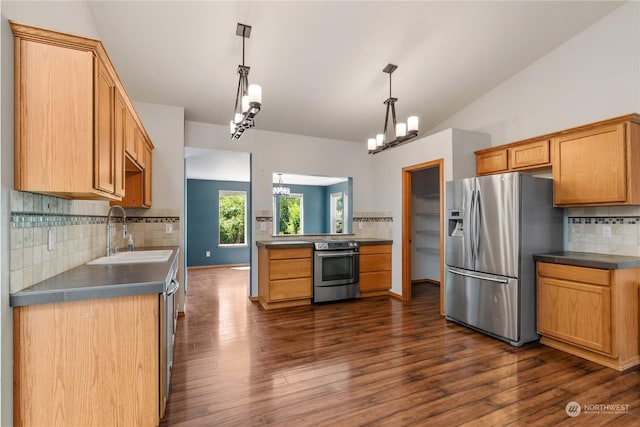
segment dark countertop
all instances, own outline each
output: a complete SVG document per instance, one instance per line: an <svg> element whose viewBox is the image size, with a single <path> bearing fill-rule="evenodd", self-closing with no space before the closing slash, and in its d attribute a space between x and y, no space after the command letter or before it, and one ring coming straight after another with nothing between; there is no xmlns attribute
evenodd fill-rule
<svg viewBox="0 0 640 427"><path fill-rule="evenodd" d="M578 252L552 252L554 253L536 254L533 255L534 260L550 263L572 265L576 266L606 269L623 269L640 267L640 258L638 257Z"/></svg>
<svg viewBox="0 0 640 427"><path fill-rule="evenodd" d="M66 271L18 292L10 294L10 306L14 307L41 304L135 295L164 292L166 283L170 278L171 266L179 252L179 247L155 247L151 248L137 248L137 250L147 250L170 249L174 251L166 262L104 265L88 265L84 264Z"/></svg>
<svg viewBox="0 0 640 427"><path fill-rule="evenodd" d="M296 240L289 240L283 239L280 240L257 241L256 244L259 247L265 247L270 249L279 248L296 248L313 247L313 242L322 239ZM370 238L350 238L345 240L351 240L359 243L360 246L369 245L392 244L393 240Z"/></svg>

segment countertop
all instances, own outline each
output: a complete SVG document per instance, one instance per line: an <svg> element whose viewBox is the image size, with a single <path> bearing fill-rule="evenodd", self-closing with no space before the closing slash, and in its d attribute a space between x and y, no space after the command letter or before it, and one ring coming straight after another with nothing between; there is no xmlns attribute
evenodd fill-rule
<svg viewBox="0 0 640 427"><path fill-rule="evenodd" d="M259 247L265 247L270 249L275 248L296 248L313 247L314 241L324 240L319 238L312 238L314 239L302 240L288 240L284 239L280 240L273 240L257 241L256 244ZM357 242L360 246L373 245L391 244L394 242L388 239L366 238L348 238L339 240L351 240Z"/></svg>
<svg viewBox="0 0 640 427"><path fill-rule="evenodd" d="M136 248L140 250L170 249L174 251L166 262L156 263L147 263L104 265L88 265L84 264L66 271L18 292L10 294L10 306L14 307L50 303L134 295L164 292L166 283L170 278L170 269L179 252L179 247L155 247L151 248Z"/></svg>
<svg viewBox="0 0 640 427"><path fill-rule="evenodd" d="M606 269L623 269L640 267L640 258L631 256L624 256L592 253L574 252L552 252L554 253L534 254L533 256L534 260L550 263L572 265L576 266Z"/></svg>

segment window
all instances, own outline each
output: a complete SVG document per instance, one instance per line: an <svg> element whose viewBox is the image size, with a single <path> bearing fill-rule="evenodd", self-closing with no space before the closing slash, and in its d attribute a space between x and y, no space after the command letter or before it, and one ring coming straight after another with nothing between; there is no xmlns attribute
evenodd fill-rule
<svg viewBox="0 0 640 427"><path fill-rule="evenodd" d="M247 240L246 231L246 219L247 193L244 191L237 191L219 190L219 246L233 246L246 245Z"/></svg>
<svg viewBox="0 0 640 427"><path fill-rule="evenodd" d="M344 227L345 223L344 222L348 208L348 200L345 193L341 192L339 193L332 193L330 197L331 209L330 208L331 233L343 233L347 232Z"/></svg>
<svg viewBox="0 0 640 427"><path fill-rule="evenodd" d="M274 222L274 234L279 235L292 235L303 234L303 194L292 194L288 196L281 196L283 195L274 196L274 212L276 212L276 219Z"/></svg>

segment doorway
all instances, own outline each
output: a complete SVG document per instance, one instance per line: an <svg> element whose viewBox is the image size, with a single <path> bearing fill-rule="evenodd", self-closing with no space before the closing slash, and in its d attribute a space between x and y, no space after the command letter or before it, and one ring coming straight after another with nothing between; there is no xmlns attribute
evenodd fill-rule
<svg viewBox="0 0 640 427"><path fill-rule="evenodd" d="M443 284L444 272L444 242L443 231L444 223L443 219L444 193L443 170L444 158L403 168L402 174L403 213L402 218L402 290L403 300L407 301L412 299L412 284L427 283L440 286L440 313L444 314L444 288Z"/></svg>

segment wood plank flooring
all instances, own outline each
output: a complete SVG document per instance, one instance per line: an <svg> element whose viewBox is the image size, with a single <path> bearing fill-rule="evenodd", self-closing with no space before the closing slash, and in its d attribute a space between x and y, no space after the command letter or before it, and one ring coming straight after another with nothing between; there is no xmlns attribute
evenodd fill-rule
<svg viewBox="0 0 640 427"><path fill-rule="evenodd" d="M399 426L418 425L441 426L566 425L613 426L640 425L640 369L625 374L535 343L516 348L445 320L439 316L439 288L428 284L414 285L412 302L405 303L386 296L353 301L265 311L247 298L248 272L229 269L198 269L188 271L189 288L186 317L179 318L170 398L161 426ZM571 400L581 404L583 412L573 419L564 409ZM628 405L628 411L614 410L585 405Z"/></svg>

